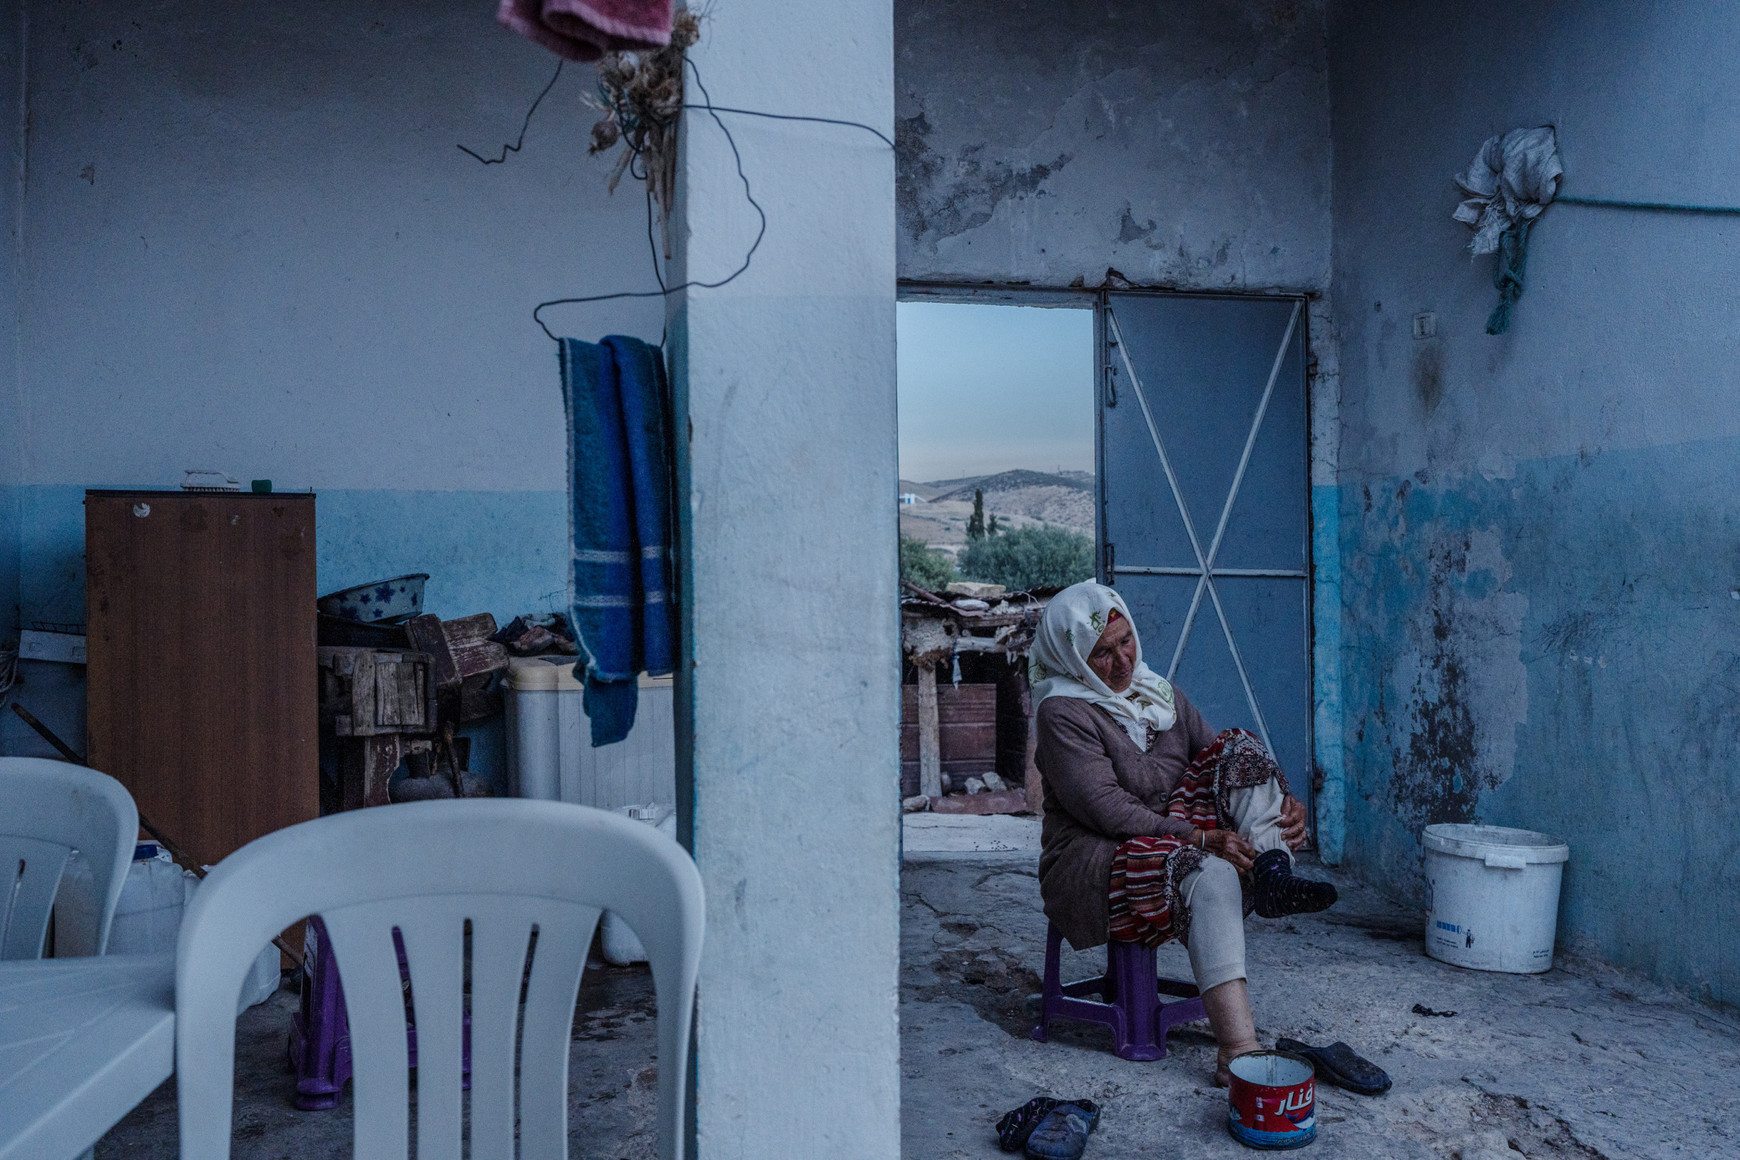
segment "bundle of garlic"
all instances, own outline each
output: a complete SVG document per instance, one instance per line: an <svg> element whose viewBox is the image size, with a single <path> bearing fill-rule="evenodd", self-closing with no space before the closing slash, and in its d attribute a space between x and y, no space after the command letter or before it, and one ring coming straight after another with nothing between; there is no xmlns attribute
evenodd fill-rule
<svg viewBox="0 0 1740 1160"><path fill-rule="evenodd" d="M677 124L683 104L684 51L698 39L698 18L685 8L674 15L669 46L648 52L618 52L605 55L596 64L599 81L598 96L586 102L606 113L592 128L589 153L603 153L621 143L625 147L607 187L613 193L624 172L631 172L634 159L639 158L645 171L634 175L645 179L649 196L657 202L665 219L671 213L676 169Z"/></svg>

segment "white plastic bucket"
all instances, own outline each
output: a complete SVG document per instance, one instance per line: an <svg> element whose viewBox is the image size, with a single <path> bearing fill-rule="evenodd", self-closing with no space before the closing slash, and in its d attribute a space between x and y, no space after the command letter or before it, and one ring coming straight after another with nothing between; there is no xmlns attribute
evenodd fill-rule
<svg viewBox="0 0 1740 1160"><path fill-rule="evenodd" d="M647 961L647 955L641 942L626 922L612 912L606 911L601 915L600 934L601 952L606 961L615 966L626 966L634 963ZM675 841L677 834L676 814L671 807L655 803L619 807L614 812L645 822Z"/></svg>
<svg viewBox="0 0 1740 1160"><path fill-rule="evenodd" d="M1425 941L1426 953L1442 961L1467 968L1514 973L1538 973L1551 969L1563 865L1569 858L1569 845L1561 839L1534 831L1492 826L1447 823L1428 826L1424 831L1425 871L1429 893Z"/></svg>

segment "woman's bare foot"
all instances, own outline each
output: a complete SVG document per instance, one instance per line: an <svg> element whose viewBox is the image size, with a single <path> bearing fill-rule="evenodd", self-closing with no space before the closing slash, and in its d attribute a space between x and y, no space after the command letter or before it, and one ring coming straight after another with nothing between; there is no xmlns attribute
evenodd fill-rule
<svg viewBox="0 0 1740 1160"><path fill-rule="evenodd" d="M1260 1044L1253 1039L1246 1045L1231 1047L1222 1046L1217 1053L1217 1062L1214 1081L1216 1087L1230 1087L1231 1075L1228 1065L1232 1059L1247 1052L1260 1050Z"/></svg>
<svg viewBox="0 0 1740 1160"><path fill-rule="evenodd" d="M1231 1077L1227 1065L1235 1056L1260 1049L1249 1004L1246 980L1242 978L1220 984L1202 993L1202 997L1210 1025L1219 1046L1214 1084L1224 1087L1230 1086Z"/></svg>

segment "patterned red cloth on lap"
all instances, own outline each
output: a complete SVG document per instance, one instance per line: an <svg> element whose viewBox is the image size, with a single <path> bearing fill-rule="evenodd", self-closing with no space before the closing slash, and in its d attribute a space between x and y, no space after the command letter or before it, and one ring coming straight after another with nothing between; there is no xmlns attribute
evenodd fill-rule
<svg viewBox="0 0 1740 1160"><path fill-rule="evenodd" d="M1179 837L1141 837L1129 839L1119 845L1113 859L1109 886L1110 938L1155 947L1173 938L1188 943L1189 914L1179 895L1179 883L1201 865L1206 853ZM1169 798L1167 816L1184 820L1203 832L1231 827L1229 801L1232 790L1260 785L1273 776L1285 793L1289 790L1285 777L1258 738L1243 729L1228 729L1197 754ZM1245 913L1253 908L1247 893Z"/></svg>

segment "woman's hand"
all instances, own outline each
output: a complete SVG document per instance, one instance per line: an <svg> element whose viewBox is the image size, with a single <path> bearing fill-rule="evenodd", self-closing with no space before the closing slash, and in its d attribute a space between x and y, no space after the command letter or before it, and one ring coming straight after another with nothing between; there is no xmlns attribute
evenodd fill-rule
<svg viewBox="0 0 1740 1160"><path fill-rule="evenodd" d="M1302 802L1291 794L1286 794L1281 805L1281 835L1291 850L1301 849L1307 843L1306 809Z"/></svg>
<svg viewBox="0 0 1740 1160"><path fill-rule="evenodd" d="M1192 844L1227 861L1240 871L1250 870L1257 852L1249 842L1234 831L1217 829L1208 831L1196 830Z"/></svg>

